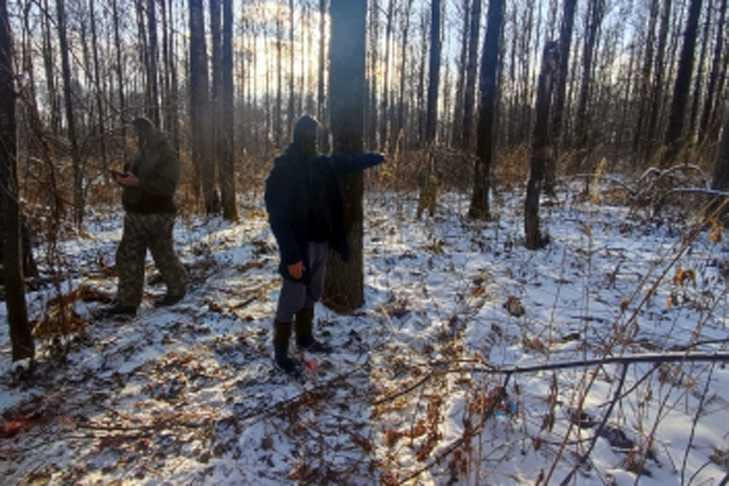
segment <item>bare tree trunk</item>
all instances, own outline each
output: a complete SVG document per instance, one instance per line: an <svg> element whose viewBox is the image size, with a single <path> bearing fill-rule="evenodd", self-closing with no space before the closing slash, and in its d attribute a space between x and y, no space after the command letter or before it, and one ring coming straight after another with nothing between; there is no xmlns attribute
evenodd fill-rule
<svg viewBox="0 0 729 486"><path fill-rule="evenodd" d="M282 104L283 76L282 78L283 60L282 50L283 48L283 28L282 13L279 2L277 10L276 23L276 51L277 69L276 73L277 79L277 86L275 107L273 127L275 144L278 146L282 146Z"/></svg>
<svg viewBox="0 0 729 486"><path fill-rule="evenodd" d="M121 39L119 25L119 19L118 0L112 0L112 10L114 29L114 33L116 60L116 70L118 87L119 109L121 113L120 121L122 141L122 145L125 159L127 149L126 145L127 129L126 124L123 119L126 114L126 109L124 87L124 68Z"/></svg>
<svg viewBox="0 0 729 486"><path fill-rule="evenodd" d="M159 94L158 71L159 60L157 34L156 4L156 0L147 0L148 41L147 70L147 82L149 86L150 100L150 104L148 108L148 115L156 126L160 126Z"/></svg>
<svg viewBox="0 0 729 486"><path fill-rule="evenodd" d="M222 78L222 127L221 173L221 194L224 218L229 221L237 221L238 217L236 200L235 183L234 129L235 125L234 104L233 59L233 0L223 0Z"/></svg>
<svg viewBox="0 0 729 486"><path fill-rule="evenodd" d="M683 136L685 120L686 109L694 63L694 55L698 24L702 4L702 0L691 0L685 38L683 46L673 95L673 99L665 143L669 149L664 160L664 164L668 164L674 159L684 142Z"/></svg>
<svg viewBox="0 0 729 486"><path fill-rule="evenodd" d="M294 63L295 59L294 52L295 41L294 36L294 0L289 0L289 73L289 88L287 126L287 133L291 136L293 129L295 114L295 68Z"/></svg>
<svg viewBox="0 0 729 486"><path fill-rule="evenodd" d="M720 97L723 90L723 82L720 82L720 75L722 71L722 63L726 64L726 54L724 51L724 35L728 0L721 0L713 61L707 91L701 123L700 136L702 142L706 141L711 131L711 126L717 121L719 110L718 108L720 103L716 97Z"/></svg>
<svg viewBox="0 0 729 486"><path fill-rule="evenodd" d="M470 39L469 48L467 72L467 78L465 90L464 107L464 116L462 126L462 141L461 145L463 149L470 152L472 143L472 137L477 74L478 70L478 49L481 20L481 0L473 0L471 15ZM496 56L494 58L493 70L495 74L497 68L496 63ZM498 39L495 40L496 47L495 56L498 54ZM500 31L500 25L497 29Z"/></svg>
<svg viewBox="0 0 729 486"><path fill-rule="evenodd" d="M438 119L438 102L441 56L441 0L431 0L431 25L430 46L429 77L425 137L428 144L435 142Z"/></svg>
<svg viewBox="0 0 729 486"><path fill-rule="evenodd" d="M48 93L50 108L50 119L51 129L54 135L59 136L61 128L61 121L59 97L56 84L55 63L55 57L52 40L51 29L51 15L48 4L48 0L44 0L43 8L44 12L42 16L43 42L43 51L46 85Z"/></svg>
<svg viewBox="0 0 729 486"><path fill-rule="evenodd" d="M455 147L461 147L463 135L462 133L463 117L464 96L463 94L466 81L468 46L470 23L470 6L471 0L463 0L463 28L461 38L461 48L458 65L458 76L456 86L454 109L453 117L454 117L453 129L451 137L452 143Z"/></svg>
<svg viewBox="0 0 729 486"><path fill-rule="evenodd" d="M169 117L170 124L166 129L171 132L174 148L179 157L180 148L179 121L179 97L178 76L176 54L176 45L177 45L175 33L174 10L172 0L168 0L168 9L170 21L170 29L169 40L170 44L169 51L170 90L168 103Z"/></svg>
<svg viewBox="0 0 729 486"><path fill-rule="evenodd" d="M642 147L649 144L651 142L642 140L644 132L645 119L644 115L647 109L647 103L651 83L654 51L654 42L655 28L657 23L658 9L659 4L658 0L652 0L648 28L646 35L646 47L641 79L641 86L639 94L638 120L636 125L633 146L634 153L636 156L642 152Z"/></svg>
<svg viewBox="0 0 729 486"><path fill-rule="evenodd" d="M703 76L707 49L709 41L712 16L713 9L710 0L706 12L706 17L700 54L698 66L696 72L694 87L694 93L690 117L688 136L688 140L692 142L695 138L696 134L696 125L699 113L703 83Z"/></svg>
<svg viewBox="0 0 729 486"><path fill-rule="evenodd" d="M586 19L586 34L583 52L583 70L578 105L576 125L577 131L577 144L580 149L586 149L590 143L591 129L591 122L589 110L589 106L592 92L592 79L594 58L597 45L597 40L600 27L605 14L606 0L596 0L590 3L589 14ZM582 160L582 154L577 158Z"/></svg>
<svg viewBox="0 0 729 486"><path fill-rule="evenodd" d="M381 149L386 151L388 149L390 114L389 98L390 92L390 75L391 53L391 43L394 18L395 0L389 0L386 15L385 42L385 59L384 74L382 96L382 108L381 113L382 115L380 139Z"/></svg>
<svg viewBox="0 0 729 486"><path fill-rule="evenodd" d="M555 153L553 157L548 160L545 170L545 192L549 195L553 195L555 191L556 175L556 163L559 159L560 142L562 135L563 121L565 106L570 54L572 41L577 0L564 0L564 9L562 21L560 28L559 49L559 64L556 83L551 132Z"/></svg>
<svg viewBox="0 0 729 486"><path fill-rule="evenodd" d="M525 205L525 225L526 247L532 251L544 247L548 242L540 231L539 212L539 202L545 167L547 159L552 156L549 135L549 129L550 107L555 78L555 72L559 63L559 43L548 41L545 46L543 57L542 68L539 80L537 99L537 119L535 125L529 175Z"/></svg>
<svg viewBox="0 0 729 486"><path fill-rule="evenodd" d="M407 76L408 56L408 42L410 27L410 18L412 10L413 0L406 0L406 7L403 18L404 25L402 37L401 52L402 57L400 71L399 102L397 127L395 136L402 141L403 146L407 138L404 133L405 123L405 107L406 103L405 96L405 89Z"/></svg>
<svg viewBox="0 0 729 486"><path fill-rule="evenodd" d="M723 137L719 154L716 160L713 173L712 189L723 191L729 191L729 116L727 116L724 124Z"/></svg>
<svg viewBox="0 0 729 486"><path fill-rule="evenodd" d="M497 95L498 91L497 81L499 42L502 38L500 30L504 21L504 0L490 0L489 5L487 31L484 41L480 81L481 87L481 99L479 112L477 160L474 169L473 192L468 216L473 219L488 219L490 215L489 193L491 184L491 170L495 143L494 128L495 111L498 105Z"/></svg>
<svg viewBox="0 0 729 486"><path fill-rule="evenodd" d="M372 0L370 11L370 39L368 47L370 54L370 71L368 87L369 91L368 119L367 130L367 146L373 148L377 146L378 120L378 115L379 111L377 102L378 96L378 86L379 46L379 0Z"/></svg>
<svg viewBox="0 0 729 486"><path fill-rule="evenodd" d="M210 153L212 157L212 166L215 173L214 178L216 185L221 191L227 177L223 169L223 147L222 106L221 102L222 90L222 74L221 23L221 0L209 0L209 14L211 46L211 62L212 82L209 109L210 113L211 148Z"/></svg>
<svg viewBox="0 0 729 486"><path fill-rule="evenodd" d="M651 103L651 110L649 122L646 134L648 142L645 148L645 158L647 159L656 142L656 129L662 105L663 97L663 76L667 69L665 63L666 48L668 37L668 31L670 26L671 8L672 0L664 0L663 4L664 8L661 15L661 26L659 32L658 49L656 55L656 60L654 72L653 93Z"/></svg>
<svg viewBox="0 0 729 486"><path fill-rule="evenodd" d="M366 29L367 0L354 2L334 0L331 6L331 106L332 126L335 153L351 154L361 152L363 148L365 91ZM364 302L363 243L363 195L364 187L362 173L342 177L344 201L343 212L348 244L350 248L350 262L343 262L335 252L330 257L326 278L325 301L328 306L340 312L350 312L360 307Z"/></svg>
<svg viewBox="0 0 729 486"><path fill-rule="evenodd" d="M327 100L325 95L326 69L327 60L326 51L326 34L327 0L319 0L319 11L320 15L319 20L320 33L319 44L319 53L317 101L317 114L319 121L323 123L325 129L321 130L319 145L323 152L329 152L329 138L327 134L327 129L330 124L328 120Z"/></svg>
<svg viewBox="0 0 729 486"><path fill-rule="evenodd" d="M89 8L91 23L92 47L94 63L94 81L96 98L98 122L98 129L99 141L101 150L102 164L105 170L105 174L108 174L108 170L109 166L108 162L106 140L105 115L103 100L102 81L100 75L99 48L99 44L97 36L97 30L95 8L95 4L94 0L89 0Z"/></svg>
<svg viewBox="0 0 729 486"><path fill-rule="evenodd" d="M28 320L23 276L20 214L17 181L17 162L16 121L15 114L16 92L14 82L13 42L6 0L0 0L0 206L4 228L2 232L4 237L2 259L5 289L5 297L9 327L13 361L34 358L34 344Z"/></svg>
<svg viewBox="0 0 729 486"><path fill-rule="evenodd" d="M204 18L202 0L189 0L190 41L190 114L192 134L192 154L196 169L196 184L201 184L205 205L205 210L208 215L216 214L219 209L219 200L215 187L213 163L211 159L210 140L211 140L210 125L209 88L208 68Z"/></svg>
<svg viewBox="0 0 729 486"><path fill-rule="evenodd" d="M61 56L64 87L64 98L68 135L71 147L71 154L73 169L74 219L77 227L81 228L84 216L85 203L83 181L84 183L83 170L78 144L76 128L76 122L73 107L71 74L69 56L70 51L67 40L66 25L65 0L57 0L57 25L59 37L59 45Z"/></svg>
<svg viewBox="0 0 729 486"><path fill-rule="evenodd" d="M424 110L426 96L425 95L425 82L426 64L428 48L428 44L427 40L429 17L426 10L423 9L420 28L421 32L421 52L418 78L417 99L418 139L418 143L423 143L426 138L426 117L427 110Z"/></svg>

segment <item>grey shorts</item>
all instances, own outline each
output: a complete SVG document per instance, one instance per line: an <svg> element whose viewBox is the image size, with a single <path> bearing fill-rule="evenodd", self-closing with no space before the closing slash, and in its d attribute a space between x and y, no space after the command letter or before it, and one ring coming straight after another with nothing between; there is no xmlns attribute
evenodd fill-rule
<svg viewBox="0 0 729 486"><path fill-rule="evenodd" d="M276 318L280 322L292 322L295 313L305 308L312 308L320 299L322 295L329 247L327 243L312 243L307 244L307 258L304 263L306 267L304 278L300 281L294 281L285 277L279 297Z"/></svg>

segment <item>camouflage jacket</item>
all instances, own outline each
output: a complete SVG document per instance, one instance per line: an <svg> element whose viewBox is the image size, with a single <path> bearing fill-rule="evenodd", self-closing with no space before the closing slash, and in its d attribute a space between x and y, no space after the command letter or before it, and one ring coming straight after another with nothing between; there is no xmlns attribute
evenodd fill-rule
<svg viewBox="0 0 729 486"><path fill-rule="evenodd" d="M150 137L149 141L141 147L139 152L133 161L125 169L138 177L140 184L136 187L124 187L122 199L124 209L128 212L148 214L161 213L176 213L176 206L174 200L174 195L178 186L180 177L180 162L169 143L160 132Z"/></svg>

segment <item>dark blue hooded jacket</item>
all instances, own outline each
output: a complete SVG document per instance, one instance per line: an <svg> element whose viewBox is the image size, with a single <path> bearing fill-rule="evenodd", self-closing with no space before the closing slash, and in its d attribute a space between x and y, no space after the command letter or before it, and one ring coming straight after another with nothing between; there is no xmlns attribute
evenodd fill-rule
<svg viewBox="0 0 729 486"><path fill-rule="evenodd" d="M384 159L382 155L374 153L355 155L339 155L329 156L317 155L308 157L300 153L296 145L292 144L283 155L275 159L273 167L266 181L265 200L270 224L278 244L281 258L280 271L284 277L292 279L288 272L288 267L302 260L308 269L306 245L313 241L325 241L346 261L349 257L349 250L343 218L343 202L339 176L358 172L380 164Z"/></svg>

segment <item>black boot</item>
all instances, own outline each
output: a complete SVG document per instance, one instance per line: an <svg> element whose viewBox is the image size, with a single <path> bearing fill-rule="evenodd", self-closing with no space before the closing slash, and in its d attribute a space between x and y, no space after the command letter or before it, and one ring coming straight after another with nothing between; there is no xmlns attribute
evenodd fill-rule
<svg viewBox="0 0 729 486"><path fill-rule="evenodd" d="M313 353L320 353L327 354L332 352L331 347L325 344L320 342L313 337L313 328L314 308L305 308L296 313L296 340L298 348Z"/></svg>
<svg viewBox="0 0 729 486"><path fill-rule="evenodd" d="M164 297L160 298L154 302L154 307L165 307L172 306L176 304L182 300L185 296L185 294L179 295L174 295L166 294Z"/></svg>
<svg viewBox="0 0 729 486"><path fill-rule="evenodd" d="M283 322L275 321L274 326L274 335L273 339L275 362L285 373L296 376L300 375L300 367L299 363L288 355L288 349L291 332L292 324Z"/></svg>
<svg viewBox="0 0 729 486"><path fill-rule="evenodd" d="M116 320L127 320L132 318L136 315L137 309L135 306L131 306L115 303L112 306L102 309L93 316L97 319L105 319L110 318Z"/></svg>

